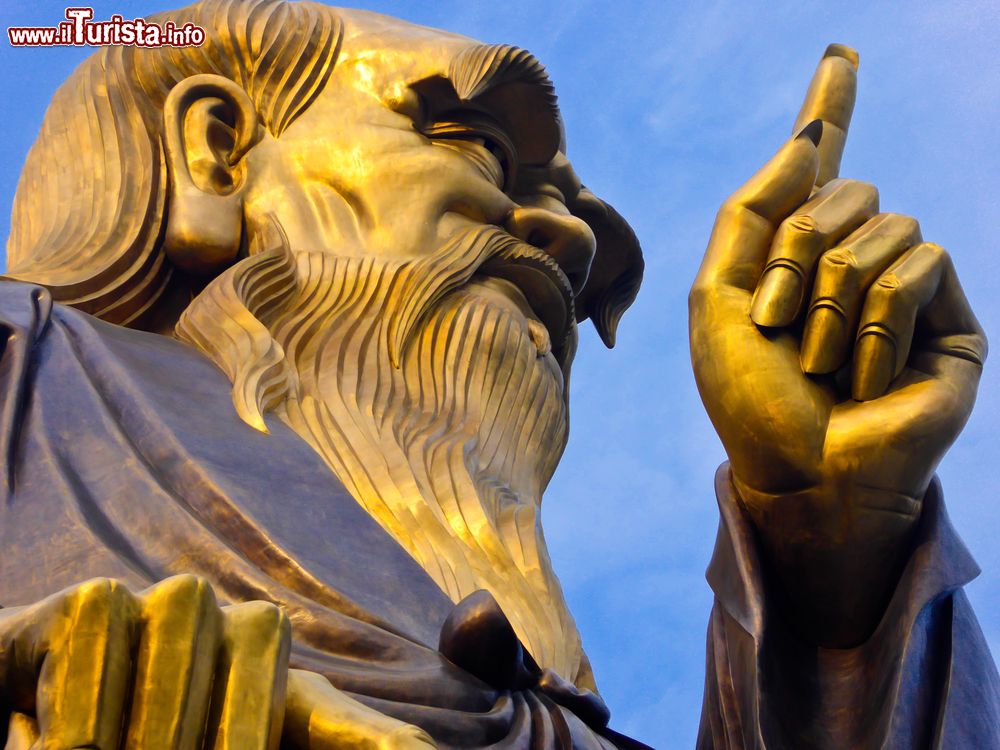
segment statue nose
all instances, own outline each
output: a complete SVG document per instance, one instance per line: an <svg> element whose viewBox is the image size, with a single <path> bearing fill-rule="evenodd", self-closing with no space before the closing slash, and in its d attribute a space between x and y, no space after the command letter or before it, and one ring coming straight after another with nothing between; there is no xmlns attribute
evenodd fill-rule
<svg viewBox="0 0 1000 750"><path fill-rule="evenodd" d="M596 239L590 227L580 218L534 207L517 207L507 217L504 227L513 236L546 252L557 262L569 280L575 294L579 293L587 280L596 250Z"/></svg>

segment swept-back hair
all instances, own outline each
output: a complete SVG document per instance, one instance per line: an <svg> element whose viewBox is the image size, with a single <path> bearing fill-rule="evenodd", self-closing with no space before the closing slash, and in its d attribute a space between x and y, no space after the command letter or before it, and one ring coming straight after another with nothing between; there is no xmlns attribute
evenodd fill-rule
<svg viewBox="0 0 1000 750"><path fill-rule="evenodd" d="M123 325L133 324L152 308L167 285L172 268L159 247L166 220L167 175L162 144L162 106L176 83L198 73L218 74L235 82L247 92L266 128L276 137L316 98L332 72L343 34L342 24L331 8L309 3L291 3L280 0L209 0L151 18L161 24L171 21L179 28L190 21L206 30L206 42L200 47L172 48L105 47L84 61L56 92L21 175L14 203L8 249L8 276L48 286L55 300Z"/></svg>
<svg viewBox="0 0 1000 750"><path fill-rule="evenodd" d="M208 0L155 16L149 20L180 27L189 22L206 29L206 40L201 47L169 48L105 47L83 62L56 92L21 175L13 207L6 277L46 285L55 300L117 324L142 328L169 284L173 269L161 247L166 223L168 177L163 150L163 105L174 85L195 74L212 73L232 80L248 94L263 124L276 139L315 99L331 77L345 33L338 11L320 4L279 0ZM253 425L288 385L280 375L282 356L275 351L265 325L256 320L257 284L269 285L270 274L253 270L284 267L269 257L245 259L218 277L198 299L221 295L251 315L236 316L247 323L253 357L244 362L245 350L234 351L221 339L194 335L194 314L179 328L234 379L234 398L242 416ZM503 84L515 84L519 102L532 123L530 138L518 150L537 152L543 164L564 144L554 90L542 65L526 51L506 45L472 45L453 60L447 73L460 100L497 95ZM609 206L585 189L568 208L594 228L598 247L588 282L576 300L577 319L591 318L605 344L613 347L618 321L637 294L643 273L642 251L629 225ZM289 300L295 285L293 272L272 305ZM531 86L537 98L525 98L523 83ZM493 102L503 110L506 99Z"/></svg>

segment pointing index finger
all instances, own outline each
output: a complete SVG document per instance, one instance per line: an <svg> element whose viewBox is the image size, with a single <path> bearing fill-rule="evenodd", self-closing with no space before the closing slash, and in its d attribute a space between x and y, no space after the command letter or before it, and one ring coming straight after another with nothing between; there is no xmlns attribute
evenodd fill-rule
<svg viewBox="0 0 1000 750"><path fill-rule="evenodd" d="M838 176L840 163L855 102L857 86L858 52L844 45L830 44L817 68L795 123L794 132L798 132L805 124L817 119L823 120L823 136L819 145L820 165L816 185L820 187Z"/></svg>

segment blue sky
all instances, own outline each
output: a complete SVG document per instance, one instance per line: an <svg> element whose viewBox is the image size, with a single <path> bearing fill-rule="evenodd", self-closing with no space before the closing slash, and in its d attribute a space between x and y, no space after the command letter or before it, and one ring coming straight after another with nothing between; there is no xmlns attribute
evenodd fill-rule
<svg viewBox="0 0 1000 750"><path fill-rule="evenodd" d="M861 51L860 92L842 174L878 185L884 210L913 214L921 221L924 237L950 249L969 296L987 332L1000 337L997 257L1000 94L1000 6L993 2L771 2L630 0L593 2L439 0L433 3L371 0L361 6L494 42L509 42L528 48L546 64L557 86L568 132L570 156L584 181L633 223L648 258L644 290L623 323L616 351L606 352L592 332L585 330L572 384L573 426L570 446L545 500L545 524L551 551L618 729L660 748L692 748L701 706L705 624L712 599L703 575L714 541L717 517L711 479L724 454L699 401L690 371L686 337L686 297L719 203L786 139L816 63L829 42L847 43ZM996 426L1000 415L1000 378L994 362L987 366L976 413L940 468L950 515L985 572L967 588L994 653L1000 655L1000 505L994 497L1000 484ZM6 236L17 175L53 90L83 56L79 50L11 49L5 40L0 43L0 90L6 102L0 128L0 235ZM4 3L3 25L49 25L61 20L65 2ZM96 17L141 15L174 6L173 2L97 2Z"/></svg>

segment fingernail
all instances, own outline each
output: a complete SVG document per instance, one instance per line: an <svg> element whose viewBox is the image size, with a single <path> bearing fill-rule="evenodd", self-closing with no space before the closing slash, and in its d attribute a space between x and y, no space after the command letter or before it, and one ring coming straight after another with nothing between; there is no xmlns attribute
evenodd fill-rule
<svg viewBox="0 0 1000 750"><path fill-rule="evenodd" d="M832 57L839 57L845 59L851 63L856 70L859 66L859 53L854 49L848 46L834 43L827 47L823 57L825 58Z"/></svg>
<svg viewBox="0 0 1000 750"><path fill-rule="evenodd" d="M825 374L835 371L846 358L848 345L847 326L844 316L832 308L824 306L815 309L808 317L800 355L800 361L804 372L812 374Z"/></svg>
<svg viewBox="0 0 1000 750"><path fill-rule="evenodd" d="M754 296L751 311L751 318L758 325L766 327L776 327L789 325L793 321L801 301L802 291L802 280L799 274L786 266L775 266L765 272Z"/></svg>
<svg viewBox="0 0 1000 750"><path fill-rule="evenodd" d="M816 119L804 126L795 137L798 138L808 138L815 146L819 145L822 136L823 128L823 123L821 119Z"/></svg>
<svg viewBox="0 0 1000 750"><path fill-rule="evenodd" d="M854 372L852 386L852 397L857 401L865 401L874 399L884 394L892 380L895 368L895 347L892 341L882 334L864 334L857 342L854 354Z"/></svg>

